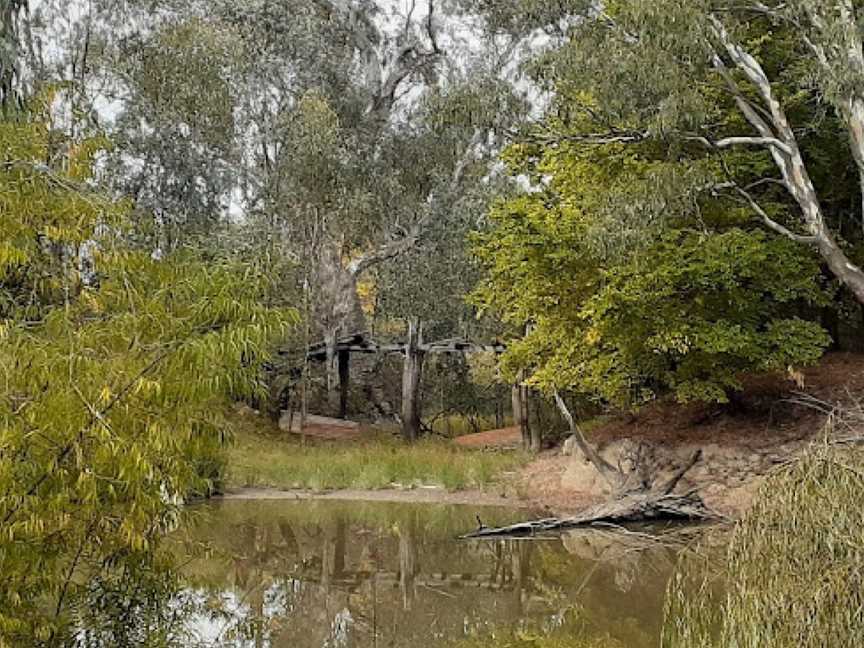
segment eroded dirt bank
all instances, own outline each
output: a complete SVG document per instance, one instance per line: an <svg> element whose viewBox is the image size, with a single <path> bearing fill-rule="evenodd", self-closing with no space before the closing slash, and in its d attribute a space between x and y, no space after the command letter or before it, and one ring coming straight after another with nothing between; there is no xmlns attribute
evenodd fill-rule
<svg viewBox="0 0 864 648"><path fill-rule="evenodd" d="M811 444L822 439L829 411L862 410L858 394L864 393L864 354L828 354L819 366L788 376L761 376L746 380L744 393L731 405L683 405L675 403L656 403L633 415L616 417L591 432L589 437L606 460L636 481L652 477L660 481L671 474L698 450L702 457L677 485L677 493L696 491L708 507L725 516L736 518L750 506L766 475L781 465L793 460ZM582 455L566 446L544 452L520 473L518 489L558 513L574 513L608 498L611 489Z"/></svg>

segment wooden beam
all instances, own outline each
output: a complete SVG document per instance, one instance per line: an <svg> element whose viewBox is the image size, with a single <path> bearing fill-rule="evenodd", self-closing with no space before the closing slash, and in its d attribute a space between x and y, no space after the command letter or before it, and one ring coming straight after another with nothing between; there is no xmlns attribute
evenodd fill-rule
<svg viewBox="0 0 864 648"><path fill-rule="evenodd" d="M461 354L488 353L501 354L506 351L506 346L502 344L478 344L463 340L450 339L418 345L417 350L425 354ZM343 338L336 345L336 353L393 354L404 355L409 341L383 344L371 339L364 339L357 336ZM309 347L307 354L307 359L315 361L326 361L326 346L317 344Z"/></svg>
<svg viewBox="0 0 864 648"><path fill-rule="evenodd" d="M350 352L341 348L338 352L340 395L339 417L343 419L347 418L347 405L350 381Z"/></svg>

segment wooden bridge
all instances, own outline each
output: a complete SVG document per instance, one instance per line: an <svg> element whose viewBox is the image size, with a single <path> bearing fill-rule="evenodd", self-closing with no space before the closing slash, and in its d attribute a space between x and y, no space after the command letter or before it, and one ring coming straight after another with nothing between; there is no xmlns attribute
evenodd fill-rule
<svg viewBox="0 0 864 648"><path fill-rule="evenodd" d="M408 342L402 341L379 342L363 331L336 339L335 352L343 356L354 353L369 354L405 354ZM487 345L472 342L457 338L452 338L429 343L418 343L416 349L425 354L445 353L443 354L465 354L485 352L499 354L506 351L506 346L499 342ZM327 358L327 344L323 340L309 346L307 356L310 360L324 362Z"/></svg>
<svg viewBox="0 0 864 648"><path fill-rule="evenodd" d="M420 436L420 387L424 357L429 354L462 354L485 353L502 354L507 347L498 340L488 345L458 338L445 339L427 343L422 340L422 331L412 322L408 330L408 337L404 340L382 342L377 340L368 332L359 332L339 337L335 340L317 342L308 346L306 359L327 364L328 386L328 399L332 413L338 412L339 418L346 418L348 396L350 389L350 358L352 354L399 354L404 356L402 383L401 423L404 437L411 442ZM517 398L514 392L514 415L518 423L523 406L517 404Z"/></svg>

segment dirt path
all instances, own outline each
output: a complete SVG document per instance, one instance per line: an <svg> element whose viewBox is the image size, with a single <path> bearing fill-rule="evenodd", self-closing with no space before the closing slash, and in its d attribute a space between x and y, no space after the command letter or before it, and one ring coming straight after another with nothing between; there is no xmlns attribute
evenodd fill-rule
<svg viewBox="0 0 864 648"><path fill-rule="evenodd" d="M472 490L451 492L441 488L366 490L349 489L321 492L302 490L282 490L259 488L243 488L230 490L214 500L326 500L343 501L347 500L373 502L435 504L489 506L529 509L537 508L535 503L517 498L509 498L485 492Z"/></svg>
<svg viewBox="0 0 864 648"><path fill-rule="evenodd" d="M520 427L509 427L477 433L465 435L458 437L454 440L455 444L469 448L520 448L522 443Z"/></svg>

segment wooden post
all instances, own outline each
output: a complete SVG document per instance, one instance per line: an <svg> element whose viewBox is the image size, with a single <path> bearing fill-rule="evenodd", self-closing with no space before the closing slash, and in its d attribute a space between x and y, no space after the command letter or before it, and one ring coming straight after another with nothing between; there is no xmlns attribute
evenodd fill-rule
<svg viewBox="0 0 864 648"><path fill-rule="evenodd" d="M520 371L518 378L518 383L512 387L511 398L513 411L514 425L520 428L523 449L528 450L532 448L532 441L529 420L529 392L527 387L523 383L525 373Z"/></svg>
<svg viewBox="0 0 864 648"><path fill-rule="evenodd" d="M419 348L422 342L422 331L417 318L411 318L409 322L408 337L406 341L402 383L402 430L403 438L410 443L416 441L420 435L420 389L424 356L423 351Z"/></svg>
<svg viewBox="0 0 864 648"><path fill-rule="evenodd" d="M326 351L325 363L327 395L328 415L333 416L338 416L339 406L339 387L338 385L339 373L337 353L337 329L330 329L325 332L325 353Z"/></svg>
<svg viewBox="0 0 864 648"><path fill-rule="evenodd" d="M343 419L347 418L347 410L350 380L350 352L347 350L340 350L338 353L338 362L340 394L339 413L339 417Z"/></svg>

